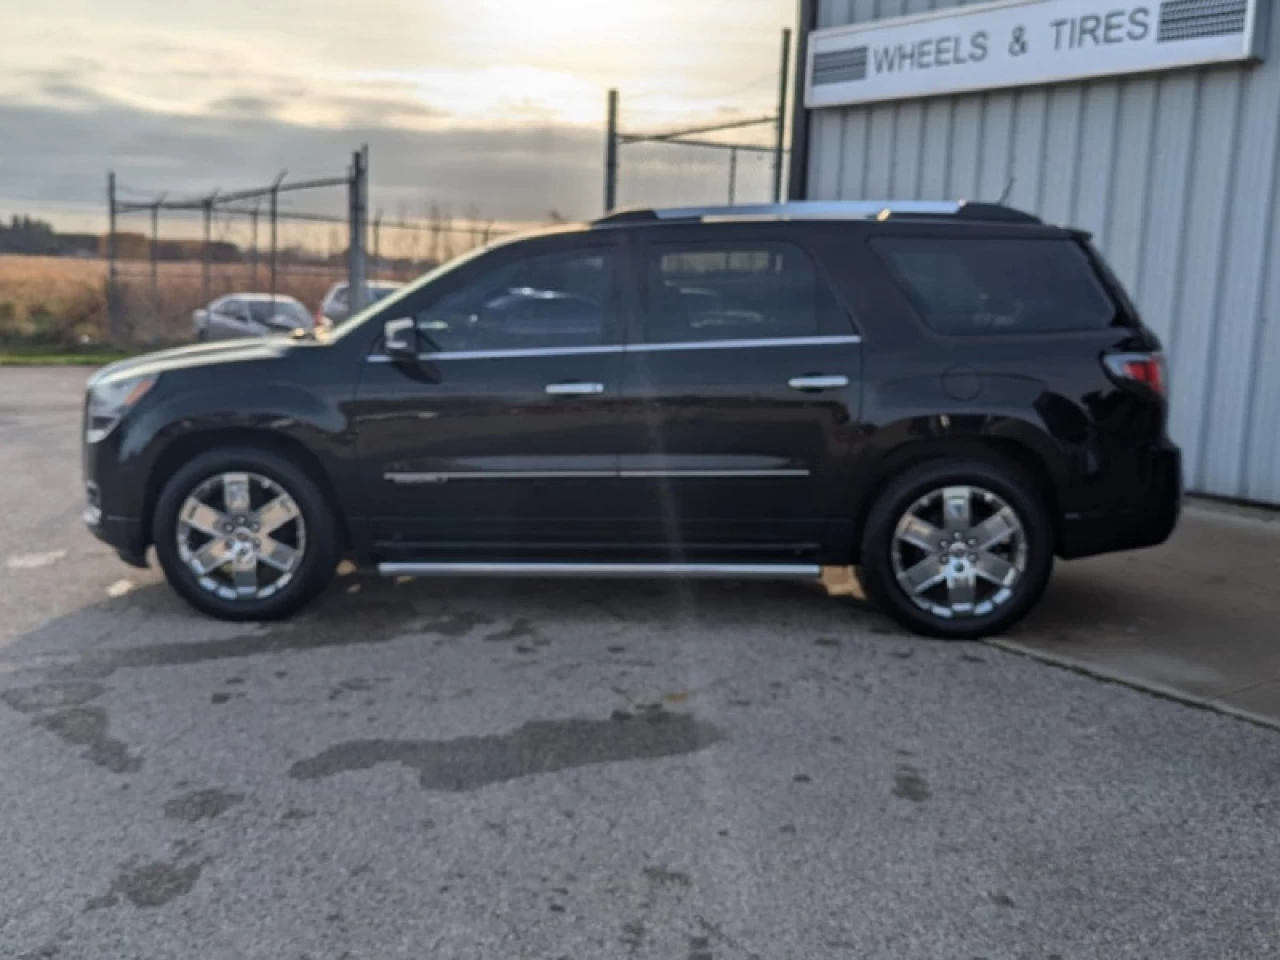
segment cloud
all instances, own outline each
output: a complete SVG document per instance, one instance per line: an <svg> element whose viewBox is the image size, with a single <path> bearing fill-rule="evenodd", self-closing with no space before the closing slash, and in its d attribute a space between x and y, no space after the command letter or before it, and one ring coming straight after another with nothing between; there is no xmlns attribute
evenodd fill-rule
<svg viewBox="0 0 1280 960"><path fill-rule="evenodd" d="M212 114L228 114L234 116L252 116L271 115L277 107L279 101L275 98L256 95L236 95L217 98L207 106Z"/></svg>
<svg viewBox="0 0 1280 960"><path fill-rule="evenodd" d="M368 142L371 155L372 206L383 205L391 216L403 205L415 216L432 202L460 211L473 203L487 216L503 220L542 220L550 208L583 217L596 213L602 173L599 134L571 128L504 130L415 130L370 123L341 128L285 123L270 119L274 101L222 105L243 111L194 116L161 114L114 102L89 112L59 108L0 104L0 179L8 204L38 211L44 202L100 204L106 169L113 167L132 200L166 191L175 196L244 188L270 182L281 168L289 169L293 179L344 174L353 150ZM292 201L326 213L342 210L340 190L327 195L295 196ZM374 105L369 117L401 105Z"/></svg>

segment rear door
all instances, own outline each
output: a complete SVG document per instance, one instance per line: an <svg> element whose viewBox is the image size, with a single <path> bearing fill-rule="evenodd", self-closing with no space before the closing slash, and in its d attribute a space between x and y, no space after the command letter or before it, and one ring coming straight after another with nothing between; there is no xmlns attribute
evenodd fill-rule
<svg viewBox="0 0 1280 960"><path fill-rule="evenodd" d="M618 469L638 547L652 554L695 562L777 562L811 560L822 555L833 539L832 520L848 512L850 450L857 431L861 373L860 340L845 308L839 304L808 250L756 224L709 231L704 227L668 227L642 232L637 251L641 304L625 353L618 427L623 447Z"/></svg>

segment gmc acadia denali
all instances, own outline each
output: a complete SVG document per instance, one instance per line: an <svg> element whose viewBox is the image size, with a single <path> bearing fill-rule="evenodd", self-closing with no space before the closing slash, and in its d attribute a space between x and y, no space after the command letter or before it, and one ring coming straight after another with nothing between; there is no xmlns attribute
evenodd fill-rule
<svg viewBox="0 0 1280 960"><path fill-rule="evenodd" d="M441 267L331 330L168 350L107 366L89 380L83 428L88 525L128 562L144 566L150 545L173 588L200 611L231 620L287 617L323 589L343 556L387 576L617 576L817 578L824 565L858 565L868 597L903 625L920 633L962 639L995 633L1016 622L1039 600L1055 560L1156 545L1170 536L1180 510L1180 453L1166 435L1165 369L1159 344L1083 232L1051 226L1002 205L889 201L618 212L594 223L500 243Z"/></svg>

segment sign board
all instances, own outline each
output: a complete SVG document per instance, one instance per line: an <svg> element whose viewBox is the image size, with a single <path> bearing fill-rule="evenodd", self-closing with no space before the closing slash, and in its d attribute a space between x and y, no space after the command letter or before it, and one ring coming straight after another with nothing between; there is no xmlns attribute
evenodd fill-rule
<svg viewBox="0 0 1280 960"><path fill-rule="evenodd" d="M1040 84L1259 58L1256 27L1262 0L1017 0L816 31L810 37L805 106L817 108Z"/></svg>

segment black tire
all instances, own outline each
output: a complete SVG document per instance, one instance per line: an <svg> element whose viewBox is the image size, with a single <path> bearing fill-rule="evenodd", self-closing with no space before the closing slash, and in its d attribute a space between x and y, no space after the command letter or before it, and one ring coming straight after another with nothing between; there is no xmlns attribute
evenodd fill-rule
<svg viewBox="0 0 1280 960"><path fill-rule="evenodd" d="M308 473L289 458L267 450L250 447L237 447L201 454L176 471L160 493L153 519L153 536L157 557L171 587L195 609L217 618L232 621L265 621L287 618L308 603L326 587L333 575L340 557L339 529L328 501ZM271 480L294 500L305 524L306 537L302 560L287 584L269 597L226 599L206 589L180 556L177 541L179 512L188 496L205 481L220 474L241 471L257 474Z"/></svg>
<svg viewBox="0 0 1280 960"><path fill-rule="evenodd" d="M869 599L898 623L915 633L947 639L970 640L1000 633L1024 617L1040 599L1051 575L1054 557L1054 536L1052 523L1036 484L1013 464L980 459L959 458L928 461L911 468L889 483L876 499L866 520L861 547L861 580ZM1012 508L1022 526L1026 544L1025 569L1012 588L1012 595L988 613L944 617L918 606L895 576L892 555L895 531L900 520L917 501L940 488L962 485L977 487L996 495Z"/></svg>

